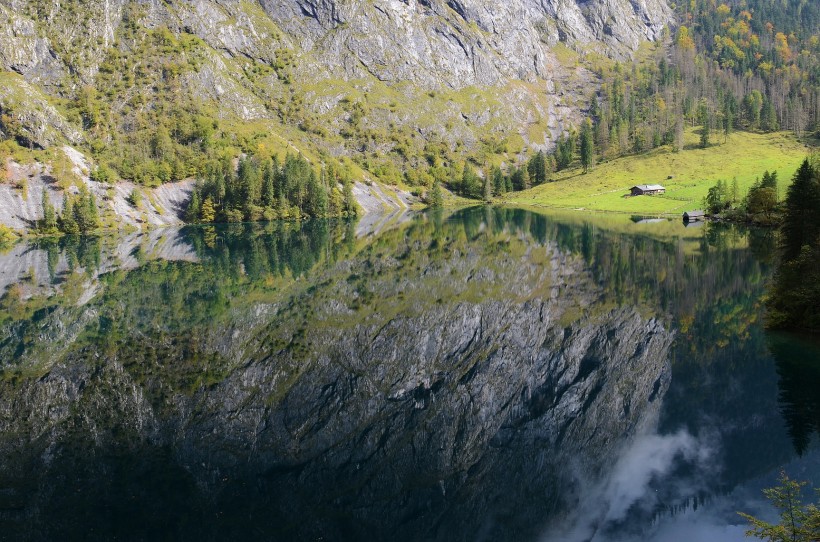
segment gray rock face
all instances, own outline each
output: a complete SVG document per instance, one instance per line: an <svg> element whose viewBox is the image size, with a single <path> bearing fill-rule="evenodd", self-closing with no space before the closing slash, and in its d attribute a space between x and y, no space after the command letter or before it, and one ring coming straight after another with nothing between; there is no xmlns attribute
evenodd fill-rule
<svg viewBox="0 0 820 542"><path fill-rule="evenodd" d="M69 146L62 149L72 164L74 183L67 191L75 194L80 186L85 185L95 196L104 224L109 227L142 229L149 226L165 226L181 224L183 215L191 196L194 184L192 179L151 188L142 187L129 182L122 182L115 185L91 181L88 176L91 165L82 154ZM11 183L0 185L0 223L21 231L33 228L43 217L42 197L44 192L57 211L61 213L65 192L54 181L50 174L51 170L38 164L22 165L10 160L6 165ZM142 204L136 209L128 200L135 189L143 196Z"/></svg>
<svg viewBox="0 0 820 542"><path fill-rule="evenodd" d="M498 85L510 79L534 80L550 78L555 67L550 48L561 40L577 46L601 42L615 56L625 55L637 48L642 41L659 39L664 26L670 23L671 11L663 0L624 2L613 0L594 0L590 2L567 0L522 0L498 3L481 0L338 0L299 0L292 2L262 0L262 4L274 20L292 36L297 36L302 49L313 52L330 69L353 78L366 71L384 81L412 81L429 87L446 86L457 88L470 85Z"/></svg>
<svg viewBox="0 0 820 542"><path fill-rule="evenodd" d="M83 134L62 116L37 86L30 82L13 74L2 74L2 85L0 85L0 110L12 120L14 132L7 135L13 136L21 143L30 147L47 148L61 142L67 141L76 144L83 140Z"/></svg>
<svg viewBox="0 0 820 542"><path fill-rule="evenodd" d="M21 74L34 81L49 81L59 79L63 74L63 66L50 49L49 41L39 36L33 20L22 17L4 5L0 4L0 16L5 22L0 29L0 63L7 69Z"/></svg>
<svg viewBox="0 0 820 542"><path fill-rule="evenodd" d="M113 44L116 30L121 22L123 5L129 0L104 0L97 2L62 2L58 1L32 2L25 0L3 0L0 4L0 14L9 17L10 25L0 30L0 57L4 69L15 71L40 84L49 87L56 86L69 70L75 71L86 84L90 84L108 48Z"/></svg>

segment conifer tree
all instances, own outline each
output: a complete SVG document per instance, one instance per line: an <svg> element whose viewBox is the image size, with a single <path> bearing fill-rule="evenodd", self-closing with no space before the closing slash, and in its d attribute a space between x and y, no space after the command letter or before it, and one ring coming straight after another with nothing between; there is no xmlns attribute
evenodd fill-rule
<svg viewBox="0 0 820 542"><path fill-rule="evenodd" d="M580 156L583 169L585 173L592 167L594 160L594 139L592 125L590 120L587 118L583 125L580 138Z"/></svg>
<svg viewBox="0 0 820 542"><path fill-rule="evenodd" d="M492 170L493 190L495 194L502 194L506 192L506 185L503 173L499 167L495 166Z"/></svg>
<svg viewBox="0 0 820 542"><path fill-rule="evenodd" d="M533 184L541 184L547 181L547 163L546 156L542 151L538 151L530 160L528 166L528 173Z"/></svg>
<svg viewBox="0 0 820 542"><path fill-rule="evenodd" d="M723 122L724 142L728 141L728 138L731 134L733 130L734 120L734 111L728 99L727 99L724 105L723 116Z"/></svg>
<svg viewBox="0 0 820 542"><path fill-rule="evenodd" d="M701 148L705 148L709 146L711 133L711 120L708 105L705 99L702 99L699 104L698 109L698 121L702 128L701 132L700 143Z"/></svg>
<svg viewBox="0 0 820 542"><path fill-rule="evenodd" d="M344 215L347 217L354 217L358 216L358 207L352 189L352 181L346 180L343 185Z"/></svg>
<svg viewBox="0 0 820 542"><path fill-rule="evenodd" d="M46 232L54 232L57 228L57 215L55 209L50 200L47 193L48 189L44 187L42 191L42 196L43 218L40 224L40 230Z"/></svg>
<svg viewBox="0 0 820 542"><path fill-rule="evenodd" d="M343 216L344 201L342 193L337 186L333 186L330 190L328 201L328 217L338 217Z"/></svg>
<svg viewBox="0 0 820 542"><path fill-rule="evenodd" d="M527 168L523 167L521 169L521 176L522 190L530 189L531 185L531 180Z"/></svg>
<svg viewBox="0 0 820 542"><path fill-rule="evenodd" d="M674 152L680 152L684 147L684 122L682 117L677 117L675 124L675 128L673 148Z"/></svg>
<svg viewBox="0 0 820 542"><path fill-rule="evenodd" d="M99 227L100 223L99 209L97 204L95 195L91 191L87 191L85 195L86 219L86 223L88 227L87 231L90 231Z"/></svg>
<svg viewBox="0 0 820 542"><path fill-rule="evenodd" d="M435 181L431 190L430 201L429 203L430 207L438 208L443 206L443 195L440 183L439 181Z"/></svg>
<svg viewBox="0 0 820 542"><path fill-rule="evenodd" d="M779 523L770 523L745 513L738 513L750 523L745 536L753 536L758 539L773 542L813 542L820 539L820 508L815 504L803 504L803 486L808 484L790 479L783 470L779 478L779 486L762 490L764 495L777 510L779 514Z"/></svg>
<svg viewBox="0 0 820 542"><path fill-rule="evenodd" d="M58 223L60 231L69 235L80 234L80 229L75 219L75 213L74 209L75 205L74 199L65 194L63 202L63 208Z"/></svg>
<svg viewBox="0 0 820 542"><path fill-rule="evenodd" d="M201 222L208 223L214 222L216 215L214 204L210 196L206 197L201 206L200 217Z"/></svg>
<svg viewBox="0 0 820 542"><path fill-rule="evenodd" d="M193 191L185 216L185 220L190 223L195 223L200 220L202 201L201 203L200 188L196 187Z"/></svg>
<svg viewBox="0 0 820 542"><path fill-rule="evenodd" d="M795 174L792 183L788 189L785 202L786 212L782 229L784 236L783 240L784 258L790 261L798 256L803 246L814 242L820 234L820 182L818 172L806 158Z"/></svg>
<svg viewBox="0 0 820 542"><path fill-rule="evenodd" d="M327 193L324 187L319 181L314 171L311 169L308 178L306 210L309 215L314 218L326 216L328 201Z"/></svg>

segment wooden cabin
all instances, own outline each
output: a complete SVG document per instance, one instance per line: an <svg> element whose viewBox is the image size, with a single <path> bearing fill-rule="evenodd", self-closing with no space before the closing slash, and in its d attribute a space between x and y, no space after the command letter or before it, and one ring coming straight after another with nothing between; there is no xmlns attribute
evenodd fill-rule
<svg viewBox="0 0 820 542"><path fill-rule="evenodd" d="M694 211L683 212L683 218L684 222L692 222L705 220L706 215L704 211L700 210L692 210Z"/></svg>
<svg viewBox="0 0 820 542"><path fill-rule="evenodd" d="M638 185L631 188L631 196L650 195L665 194L665 187L658 185Z"/></svg>

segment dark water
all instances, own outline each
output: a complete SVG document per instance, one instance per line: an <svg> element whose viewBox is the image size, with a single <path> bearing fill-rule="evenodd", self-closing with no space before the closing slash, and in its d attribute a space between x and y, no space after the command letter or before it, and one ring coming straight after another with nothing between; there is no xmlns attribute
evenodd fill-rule
<svg viewBox="0 0 820 542"><path fill-rule="evenodd" d="M773 483L780 468L820 486L817 434L820 427L820 348L812 340L764 331L762 298L775 265L773 234L707 225L693 230L675 223L535 214L519 210L467 209L448 217L432 214L367 225L333 222L160 230L115 240L87 238L15 246L0 261L0 540L742 540L744 527L737 510L769 516L759 490Z"/></svg>

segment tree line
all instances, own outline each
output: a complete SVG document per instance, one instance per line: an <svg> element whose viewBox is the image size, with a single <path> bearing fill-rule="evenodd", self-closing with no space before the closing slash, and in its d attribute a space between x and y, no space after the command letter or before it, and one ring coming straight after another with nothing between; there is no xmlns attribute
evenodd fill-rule
<svg viewBox="0 0 820 542"><path fill-rule="evenodd" d="M783 216L784 208L780 198L778 186L778 175L776 171L771 172L765 171L761 179L757 179L743 198L740 197L737 179L733 179L731 183L721 179L709 189L703 203L708 212L713 215L719 215L734 221L773 226L781 223Z"/></svg>
<svg viewBox="0 0 820 542"><path fill-rule="evenodd" d="M587 120L582 125L580 133L576 136L574 131L559 137L554 153L547 153L541 150L519 165L485 167L483 177L479 175L475 168L468 161L463 164L460 175L456 172L452 179L446 183L450 190L463 197L488 201L494 197L514 191L521 191L548 182L552 173L569 167L577 158L586 173L593 166L595 159L595 146L593 138L593 126L591 121ZM435 183L433 189L434 195L428 198L428 203L434 206L441 204L439 183Z"/></svg>
<svg viewBox="0 0 820 542"><path fill-rule="evenodd" d="M348 175L331 165L322 168L318 174L311 164L301 155L288 153L282 163L277 156L261 158L257 156L244 156L237 161L229 157L208 162L204 168L205 172L196 185L186 212L186 220L193 223L228 222L251 222L264 220L341 217L356 217L359 211L352 190L352 183Z"/></svg>

